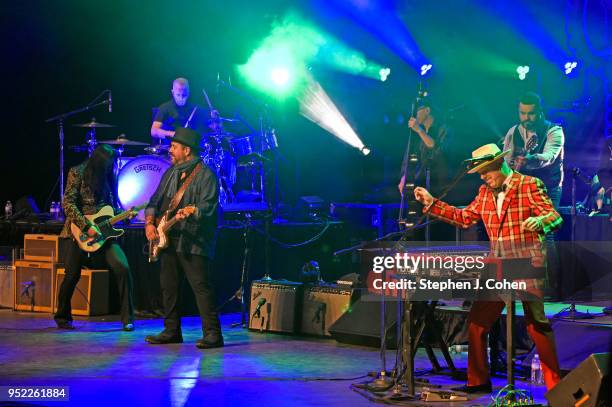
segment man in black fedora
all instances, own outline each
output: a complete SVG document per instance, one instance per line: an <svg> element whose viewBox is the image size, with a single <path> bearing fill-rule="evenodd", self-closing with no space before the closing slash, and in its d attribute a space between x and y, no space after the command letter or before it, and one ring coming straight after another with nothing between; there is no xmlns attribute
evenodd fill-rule
<svg viewBox="0 0 612 407"><path fill-rule="evenodd" d="M214 348L223 346L223 340L219 318L215 308L215 298L212 275L212 260L214 256L218 215L218 180L213 171L202 162L199 156L201 137L196 131L185 128L177 128L170 147L170 154L173 166L164 174L157 189L151 198L145 213L146 219L145 233L148 241L154 241L159 237L155 220L164 215L169 219L174 216L180 221L167 232L168 247L160 252L161 267L160 280L164 310L164 329L160 334L147 336L145 340L152 344L180 343L183 341L179 307L180 301L179 296L183 275L193 289L203 326L203 338L197 341L196 346L201 349Z"/></svg>

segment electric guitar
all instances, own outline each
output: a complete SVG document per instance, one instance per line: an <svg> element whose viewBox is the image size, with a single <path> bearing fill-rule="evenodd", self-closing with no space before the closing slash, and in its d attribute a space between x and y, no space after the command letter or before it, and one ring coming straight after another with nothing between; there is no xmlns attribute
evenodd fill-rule
<svg viewBox="0 0 612 407"><path fill-rule="evenodd" d="M515 161L516 156L524 156L531 153L535 151L539 144L538 143L537 136L535 133L527 142L525 146L514 154L510 162L510 165L515 171L519 172L522 166L522 164Z"/></svg>
<svg viewBox="0 0 612 407"><path fill-rule="evenodd" d="M166 211L160 220L157 226L157 230L158 238L149 241L149 262L154 262L158 260L160 251L164 249L169 245L167 234L169 230L179 222L187 218L178 219L176 215L169 219L168 218L168 211ZM181 211L189 217L194 214L197 208L192 205L182 208Z"/></svg>
<svg viewBox="0 0 612 407"><path fill-rule="evenodd" d="M85 216L90 222L97 226L101 234L97 237L90 237L87 233L82 231L78 226L73 223L70 226L71 232L79 247L86 252L94 252L101 248L108 239L119 237L124 234L124 229L116 229L112 226L121 221L135 217L140 210L146 207L147 202L137 207L134 207L118 215L114 215L114 211L112 207L108 205L103 207L95 214Z"/></svg>

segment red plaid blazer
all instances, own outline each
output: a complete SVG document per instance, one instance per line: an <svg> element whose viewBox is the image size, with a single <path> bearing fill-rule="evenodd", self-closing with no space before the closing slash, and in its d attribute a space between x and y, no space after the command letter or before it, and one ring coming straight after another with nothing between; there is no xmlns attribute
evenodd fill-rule
<svg viewBox="0 0 612 407"><path fill-rule="evenodd" d="M491 189L485 185L481 186L475 200L462 210L436 199L431 207L430 214L458 227L467 228L482 219L491 243L492 255L502 258L531 258L531 264L535 267L541 267L545 265L545 248L543 244L546 233L558 229L563 222L561 216L554 208L543 183L540 179L514 172L507 187L505 196L499 217L496 210L496 199ZM521 225L528 217L541 217L545 230L534 232L525 230L521 232Z"/></svg>

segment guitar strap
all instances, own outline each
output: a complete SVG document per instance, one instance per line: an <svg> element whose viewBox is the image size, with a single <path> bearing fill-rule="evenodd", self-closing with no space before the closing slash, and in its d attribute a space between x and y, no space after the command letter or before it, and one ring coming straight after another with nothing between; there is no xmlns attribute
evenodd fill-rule
<svg viewBox="0 0 612 407"><path fill-rule="evenodd" d="M202 168L202 163L198 162L194 169L176 193L172 199L166 212L168 214L175 210L178 206L183 197L186 190L190 184L193 180L195 176Z"/></svg>

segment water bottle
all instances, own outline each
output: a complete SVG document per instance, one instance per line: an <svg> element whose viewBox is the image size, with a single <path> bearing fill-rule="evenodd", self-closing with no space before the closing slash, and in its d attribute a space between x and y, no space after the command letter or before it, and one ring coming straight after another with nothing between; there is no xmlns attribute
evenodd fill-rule
<svg viewBox="0 0 612 407"><path fill-rule="evenodd" d="M12 216L13 212L13 207L11 202L10 200L6 202L5 207L5 218L7 219Z"/></svg>
<svg viewBox="0 0 612 407"><path fill-rule="evenodd" d="M543 384L543 377L541 367L540 359L538 354L536 353L532 359L531 364L531 383L534 384Z"/></svg>

